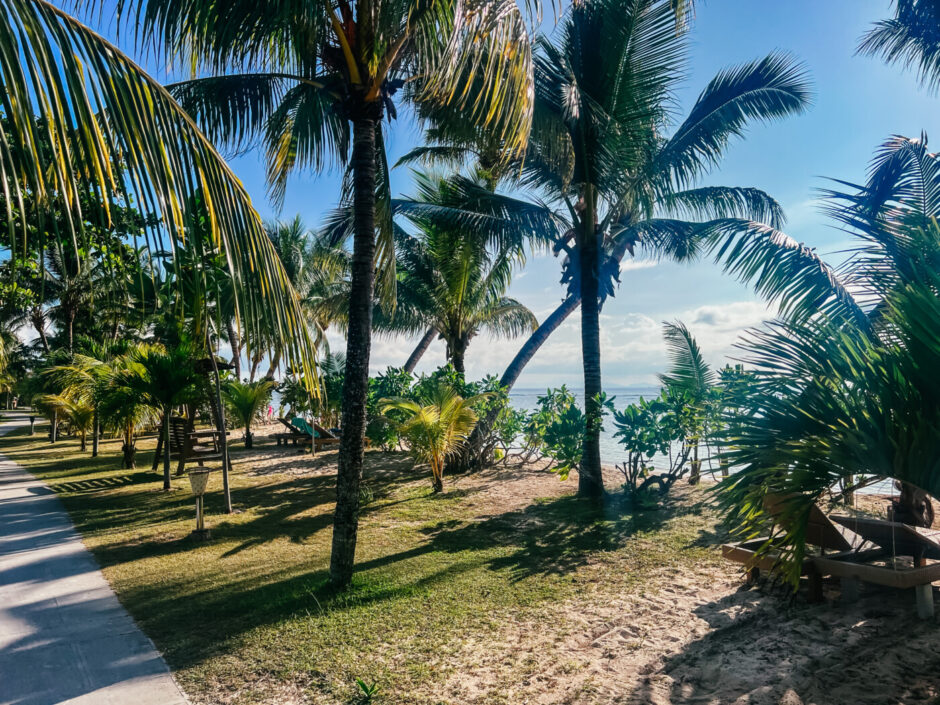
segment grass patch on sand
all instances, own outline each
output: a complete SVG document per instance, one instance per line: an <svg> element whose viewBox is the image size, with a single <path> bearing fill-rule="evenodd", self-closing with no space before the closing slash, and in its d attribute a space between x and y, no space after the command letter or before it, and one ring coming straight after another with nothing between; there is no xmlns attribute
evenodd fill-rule
<svg viewBox="0 0 940 705"><path fill-rule="evenodd" d="M162 492L159 475L150 470L154 440L141 439L136 471L119 470L119 441L104 440L99 457L79 453L77 442L68 438L52 446L39 426L35 437L23 431L0 438L0 451L47 482L58 494L124 605L159 647L194 703L357 703L356 678L378 683L382 693L375 703L450 703L443 687L449 677L473 665L461 662L462 646L470 639L484 640L508 620L535 622L547 630L565 630L554 606L570 600L600 600L629 591L643 592L664 566L676 568L718 560L713 549L715 519L687 498L664 509L633 516L615 509L597 510L573 497L574 480L559 490L556 476L532 472L531 496L519 498L503 510L490 496L502 476L462 480L442 495L432 495L428 479L400 454L367 453L366 477L373 499L363 508L355 581L346 593L334 593L327 581L335 480L329 455L316 460L263 442L254 452L236 451L232 486L236 514L221 515L220 477L213 476L205 505L213 539L203 546L190 540L195 513L186 477L174 478L174 491ZM546 487L555 495L537 494Z"/></svg>

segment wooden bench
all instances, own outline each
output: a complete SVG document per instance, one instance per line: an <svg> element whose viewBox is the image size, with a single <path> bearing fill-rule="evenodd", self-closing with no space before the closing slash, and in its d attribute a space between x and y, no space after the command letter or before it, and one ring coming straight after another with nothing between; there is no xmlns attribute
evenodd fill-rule
<svg viewBox="0 0 940 705"><path fill-rule="evenodd" d="M182 475L185 470L185 464L191 460L195 460L198 466L202 467L206 461L222 461L223 457L219 443L219 432L214 430L193 431L191 420L179 417L171 417L169 426L170 456L178 460L176 475ZM163 434L160 433L152 469L156 470L163 457Z"/></svg>

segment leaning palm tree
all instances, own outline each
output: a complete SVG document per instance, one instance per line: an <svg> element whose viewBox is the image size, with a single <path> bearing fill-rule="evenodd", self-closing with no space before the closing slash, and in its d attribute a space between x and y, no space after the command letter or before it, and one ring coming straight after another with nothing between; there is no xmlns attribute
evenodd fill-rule
<svg viewBox="0 0 940 705"><path fill-rule="evenodd" d="M511 388L530 359L564 320L580 306L586 396L589 415L600 413L596 402L601 389L598 315L607 296L614 294L623 257L640 252L655 258L686 260L701 255L711 247L727 259L737 254L741 240L760 241L759 250L777 246L780 258L816 260L811 253L777 231L784 218L776 202L758 189L698 186L701 176L717 165L732 139L741 136L749 121L768 121L803 111L809 102L808 82L798 64L778 54L722 72L708 84L685 119L668 138L670 108L683 75L682 66L687 54L686 33L671 26L668 3L651 0L593 0L573 6L561 26L557 42L540 42L536 62L536 98L533 131L522 168L523 184L537 189L546 198L551 222L559 223L554 249L564 256L563 279L569 293L524 344L501 378L502 385ZM595 496L602 493L598 424L590 422L579 477L579 492ZM452 141L454 131L436 126L434 136ZM530 211L539 203L523 202L518 205ZM735 273L747 278L750 272L740 267Z"/></svg>
<svg viewBox="0 0 940 705"><path fill-rule="evenodd" d="M259 3L255 0L234 0L221 4L207 0L119 0L118 13L139 22L139 34L162 42L170 52L213 76L178 84L171 89L214 138L241 146L262 142L268 154L268 175L274 197L282 196L288 175L299 169L320 169L330 164L349 165L350 201L355 217L347 344L349 368L346 374L331 580L342 587L351 580L357 528L371 334L375 257L385 264L381 281L388 297L394 286L393 247L387 209L376 210L376 192L388 195L382 117L396 117L395 96L403 88L407 101L451 105L470 123L505 135L509 153L518 153L524 145L531 119L531 54L523 15L512 0L457 2L366 0L313 3Z"/></svg>
<svg viewBox="0 0 940 705"><path fill-rule="evenodd" d="M255 382L243 383L236 381L231 381L223 387L222 394L232 416L245 428L245 448L253 448L253 436L251 432L251 426L268 403L276 385L273 380L263 379Z"/></svg>
<svg viewBox="0 0 940 705"><path fill-rule="evenodd" d="M457 452L477 423L477 416L472 407L483 395L464 399L450 386L441 383L424 399L391 398L382 400L382 413L395 410L405 418L398 426L399 432L409 446L409 450L416 459L429 465L432 473L432 485L435 492L443 492L443 473L447 458Z"/></svg>
<svg viewBox="0 0 940 705"><path fill-rule="evenodd" d="M107 228L111 212L124 199L132 199L159 223L144 237L149 250L173 250L201 215L188 206L201 193L211 239L225 254L230 278L238 283L239 304L249 328L265 326L277 332L297 366L313 372L313 346L299 314L299 304L270 245L245 190L203 134L163 87L148 76L122 51L46 0L1 0L0 5L0 47L16 47L16 52L0 58L0 102L5 120L0 145L3 201L13 237L4 240L4 256L21 267L36 253L43 253L53 232L55 248L69 249L73 257L89 258L82 224L88 217ZM87 196L103 199L104 207L86 211ZM42 223L55 217L55 228L29 228L26 221ZM37 312L36 327L44 331L41 310Z"/></svg>

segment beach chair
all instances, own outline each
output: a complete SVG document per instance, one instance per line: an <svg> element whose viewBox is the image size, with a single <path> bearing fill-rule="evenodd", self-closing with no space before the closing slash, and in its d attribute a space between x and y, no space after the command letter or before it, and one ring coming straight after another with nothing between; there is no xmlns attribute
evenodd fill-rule
<svg viewBox="0 0 940 705"><path fill-rule="evenodd" d="M877 547L846 527L838 525L815 504L810 509L806 530L806 543L819 551L820 555L826 555L827 551L833 556L852 555L870 555ZM779 553L772 551L757 555L759 551L771 537L763 536L740 542L723 544L721 548L723 557L747 566L747 580L749 584L755 583L762 573L774 573L780 560ZM800 567L800 575L808 577L811 601L822 601L822 579L826 573L820 572L820 567L814 560L815 556L805 556ZM784 521L783 510L788 500L786 496L769 494L764 499L764 508L778 524Z"/></svg>
<svg viewBox="0 0 940 705"><path fill-rule="evenodd" d="M307 446L315 443L315 450L319 451L328 446L338 444L340 440L338 436L323 427L314 420L312 427L304 418L294 417L289 421L280 417L279 421L291 432L275 434L275 438L278 444L291 442L295 445Z"/></svg>
<svg viewBox="0 0 940 705"><path fill-rule="evenodd" d="M278 422L287 429L287 431L273 434L277 445L287 445L291 443L295 445L303 438L309 438L309 435L298 429L289 421L282 417L278 417Z"/></svg>
<svg viewBox="0 0 940 705"><path fill-rule="evenodd" d="M294 417L291 421L291 425L296 429L303 432L304 436L303 440L297 441L302 445L310 445L313 441L317 453L327 446L340 443L340 438L328 430L323 427L315 421L311 424L301 417Z"/></svg>
<svg viewBox="0 0 940 705"><path fill-rule="evenodd" d="M879 558L884 558L887 565L880 565L847 557L820 557L816 559L819 570L825 570L826 574L843 578L843 588L848 583L863 582L900 589L914 588L918 617L929 618L934 616L933 582L940 579L940 562L929 563L940 560L940 531L876 518L835 515L831 519L845 527L850 527L867 541L878 546L880 550ZM911 566L898 563L898 557L911 557Z"/></svg>

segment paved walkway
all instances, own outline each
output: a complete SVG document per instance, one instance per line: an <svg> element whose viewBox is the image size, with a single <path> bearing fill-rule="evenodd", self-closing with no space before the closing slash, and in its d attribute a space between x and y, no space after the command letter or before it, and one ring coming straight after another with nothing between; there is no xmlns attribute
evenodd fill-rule
<svg viewBox="0 0 940 705"><path fill-rule="evenodd" d="M0 453L0 705L183 705L187 703L160 654L118 601L90 553L85 549L62 505L49 488ZM29 422L3 412L11 421L0 425L0 436Z"/></svg>

